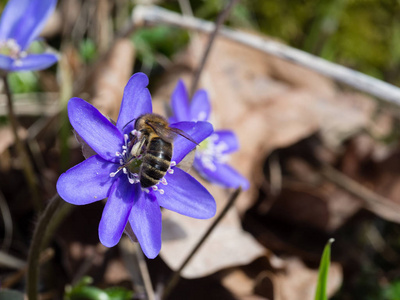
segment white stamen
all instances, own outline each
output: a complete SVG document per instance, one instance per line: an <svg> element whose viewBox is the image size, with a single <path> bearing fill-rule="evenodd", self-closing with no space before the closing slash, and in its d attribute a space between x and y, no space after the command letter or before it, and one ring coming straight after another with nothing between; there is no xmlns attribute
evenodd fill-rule
<svg viewBox="0 0 400 300"><path fill-rule="evenodd" d="M211 171L216 171L216 163L226 163L228 160L228 155L223 153L230 148L227 143L223 141L220 141L218 135L214 134L208 138L208 142L206 148L201 148L195 153L200 160L203 166Z"/></svg>

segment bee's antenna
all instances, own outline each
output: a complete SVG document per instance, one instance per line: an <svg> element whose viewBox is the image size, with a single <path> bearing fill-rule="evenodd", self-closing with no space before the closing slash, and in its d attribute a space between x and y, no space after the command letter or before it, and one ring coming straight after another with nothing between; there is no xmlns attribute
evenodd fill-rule
<svg viewBox="0 0 400 300"><path fill-rule="evenodd" d="M136 120L136 118L133 119L129 121L129 122L124 125L122 129L126 129L124 128L132 122Z"/></svg>

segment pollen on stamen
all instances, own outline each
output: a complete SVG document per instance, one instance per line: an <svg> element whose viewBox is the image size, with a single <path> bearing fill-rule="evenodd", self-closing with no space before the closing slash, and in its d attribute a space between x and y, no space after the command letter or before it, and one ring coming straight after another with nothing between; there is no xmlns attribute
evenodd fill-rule
<svg viewBox="0 0 400 300"><path fill-rule="evenodd" d="M171 161L170 164L171 168L172 167L176 166L176 162L175 161Z"/></svg>
<svg viewBox="0 0 400 300"><path fill-rule="evenodd" d="M150 190L147 188L142 188L142 190L148 194L149 192L150 194Z"/></svg>
<svg viewBox="0 0 400 300"><path fill-rule="evenodd" d="M167 181L164 176L160 181L163 185L167 185Z"/></svg>
<svg viewBox="0 0 400 300"><path fill-rule="evenodd" d="M173 174L174 172L174 170L173 169L169 169L166 171L170 174Z"/></svg>
<svg viewBox="0 0 400 300"><path fill-rule="evenodd" d="M155 191L159 190L157 189L159 188L155 185L151 187L153 188L152 189Z"/></svg>
<svg viewBox="0 0 400 300"><path fill-rule="evenodd" d="M162 194L164 194L164 190L163 189L159 189L159 193Z"/></svg>

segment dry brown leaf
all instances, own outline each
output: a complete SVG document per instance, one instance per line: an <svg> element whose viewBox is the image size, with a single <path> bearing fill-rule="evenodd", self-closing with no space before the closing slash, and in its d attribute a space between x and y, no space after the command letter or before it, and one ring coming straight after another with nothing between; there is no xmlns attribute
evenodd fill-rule
<svg viewBox="0 0 400 300"><path fill-rule="evenodd" d="M108 116L113 120L117 120L118 115L124 88L132 74L132 70L135 52L132 42L128 39L119 39L114 45L105 62L100 66L96 72L97 76L94 83L94 87L95 95L92 101L93 105L97 108L104 114Z"/></svg>
<svg viewBox="0 0 400 300"><path fill-rule="evenodd" d="M0 128L0 154L2 153L12 145L14 144L14 136L12 131L10 127L8 126L4 126ZM25 140L27 136L27 132L24 128L20 127L18 130L18 134L21 140Z"/></svg>
<svg viewBox="0 0 400 300"><path fill-rule="evenodd" d="M239 218L235 209L231 209L224 218L214 230L196 254L182 272L182 276L186 278L196 278L205 276L227 267L247 264L265 253L265 249L259 244L255 240L250 234L244 231L241 227ZM165 210L163 214L162 248L160 254L166 263L174 270L178 268L213 221L215 217L208 220L199 220L180 215L171 211ZM227 198L221 190L218 195L214 195L217 201L217 216Z"/></svg>
<svg viewBox="0 0 400 300"><path fill-rule="evenodd" d="M245 272L239 269L231 272L221 280L222 285L225 287L236 296L238 296L241 298L244 296L249 296L253 294L253 290L254 284L253 280L248 276L247 276Z"/></svg>
<svg viewBox="0 0 400 300"><path fill-rule="evenodd" d="M318 269L309 269L297 258L290 258L285 260L286 265L285 270L286 271L275 274L268 272L261 274L255 289L256 293L269 298L271 291L271 282L273 289L273 300L312 300L314 299L316 287L318 279ZM342 282L342 271L341 266L337 263L331 263L328 275L327 290L328 298L332 296L339 288Z"/></svg>
<svg viewBox="0 0 400 300"><path fill-rule="evenodd" d="M109 261L105 270L104 275L104 280L109 284L118 284L125 280L130 282L131 278L131 277L125 266L125 264L120 258L116 258Z"/></svg>

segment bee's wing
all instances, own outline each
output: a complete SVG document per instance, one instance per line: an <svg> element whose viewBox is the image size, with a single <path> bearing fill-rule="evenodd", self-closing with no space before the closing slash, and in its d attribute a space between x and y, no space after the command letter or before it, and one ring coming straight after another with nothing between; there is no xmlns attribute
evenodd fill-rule
<svg viewBox="0 0 400 300"><path fill-rule="evenodd" d="M153 130L164 140L172 142L176 135L180 135L185 138L197 145L199 145L192 137L183 131L177 128L175 128L167 127L162 124L161 124L154 122L148 122L147 124L152 127Z"/></svg>
<svg viewBox="0 0 400 300"><path fill-rule="evenodd" d="M189 135L185 132L179 129L175 128L170 128L168 129L172 131L172 133L173 131L175 135L178 134L192 142L198 146L199 144Z"/></svg>

